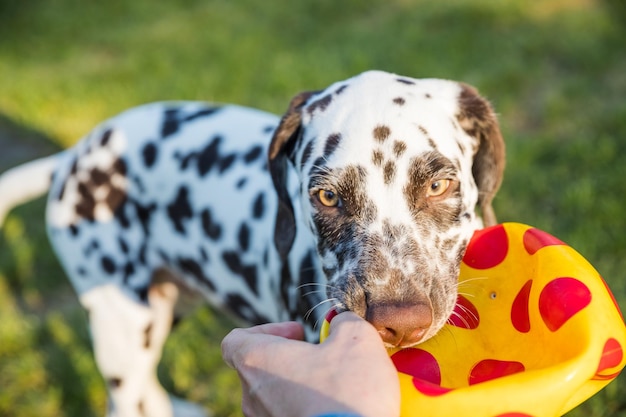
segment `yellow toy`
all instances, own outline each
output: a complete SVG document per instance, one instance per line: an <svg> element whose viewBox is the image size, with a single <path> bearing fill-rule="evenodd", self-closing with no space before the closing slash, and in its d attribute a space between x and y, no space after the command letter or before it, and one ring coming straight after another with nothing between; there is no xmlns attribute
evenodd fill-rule
<svg viewBox="0 0 626 417"><path fill-rule="evenodd" d="M618 375L625 364L626 330L618 305L598 272L577 252L549 234L523 224L505 223L476 232L468 246L461 268L457 306L447 325L436 337L413 348L388 351L398 371L402 395L402 416L429 416L520 417L559 416L570 410L600 390ZM331 312L322 326L322 340L328 335L329 321L335 313Z"/></svg>

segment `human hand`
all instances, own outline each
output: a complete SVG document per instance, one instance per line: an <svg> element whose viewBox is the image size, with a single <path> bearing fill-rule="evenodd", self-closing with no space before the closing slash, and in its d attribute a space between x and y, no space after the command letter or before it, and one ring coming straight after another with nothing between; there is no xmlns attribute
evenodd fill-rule
<svg viewBox="0 0 626 417"><path fill-rule="evenodd" d="M378 333L371 325L352 312L344 312L332 319L329 336L323 344L317 345L303 342L304 332L300 324L293 322L265 324L247 329L236 329L230 332L222 342L222 355L227 364L237 370L243 388L242 408L245 415L249 417L282 416L309 417L325 413L355 413L365 417L395 417L399 416L400 394L397 372L386 352Z"/></svg>

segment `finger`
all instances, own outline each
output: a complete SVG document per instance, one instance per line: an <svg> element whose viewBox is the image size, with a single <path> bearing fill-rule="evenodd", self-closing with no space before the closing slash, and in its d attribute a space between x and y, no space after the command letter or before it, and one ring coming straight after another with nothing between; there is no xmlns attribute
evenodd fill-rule
<svg viewBox="0 0 626 417"><path fill-rule="evenodd" d="M302 340L304 337L304 330L301 324L294 322L285 322L283 323L271 323L252 327L245 329L233 329L223 340L221 346L223 359L229 366L234 367L237 359L244 357L253 349L259 349L271 343L274 343L284 339L295 340Z"/></svg>
<svg viewBox="0 0 626 417"><path fill-rule="evenodd" d="M299 322L282 322L280 323L270 323L253 327L248 329L250 332L255 333L271 335L294 340L304 340L304 328Z"/></svg>
<svg viewBox="0 0 626 417"><path fill-rule="evenodd" d="M337 343L349 346L356 343L364 343L376 350L385 351L380 335L376 329L368 322L352 312L343 312L334 317L331 322L327 342Z"/></svg>

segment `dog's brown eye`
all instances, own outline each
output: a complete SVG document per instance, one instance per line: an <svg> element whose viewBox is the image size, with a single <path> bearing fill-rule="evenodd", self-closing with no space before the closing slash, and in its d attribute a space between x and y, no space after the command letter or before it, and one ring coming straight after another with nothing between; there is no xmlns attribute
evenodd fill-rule
<svg viewBox="0 0 626 417"><path fill-rule="evenodd" d="M334 207L338 206L339 202L339 198L337 194L334 192L330 190L320 190L318 193L318 197L320 202L325 206L330 207Z"/></svg>
<svg viewBox="0 0 626 417"><path fill-rule="evenodd" d="M443 179L441 180L437 180L432 182L428 188L427 193L428 197L437 197L443 195L447 191L451 184L450 180Z"/></svg>

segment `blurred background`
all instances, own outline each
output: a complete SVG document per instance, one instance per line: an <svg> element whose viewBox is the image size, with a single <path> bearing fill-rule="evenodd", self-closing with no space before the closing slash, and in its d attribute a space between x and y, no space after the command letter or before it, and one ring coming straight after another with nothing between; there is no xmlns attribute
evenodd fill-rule
<svg viewBox="0 0 626 417"><path fill-rule="evenodd" d="M292 96L300 91L320 88L368 69L381 69L413 77L451 78L475 85L496 106L507 145L508 163L504 184L494 203L500 221L518 221L544 229L577 249L602 273L622 308L626 312L626 4L623 0L452 0L318 1L188 0L157 2L147 0L92 2L73 0L0 0L0 170L73 144L96 123L131 106L155 100L191 99L237 103L282 114ZM102 416L106 400L105 388L93 362L85 316L48 244L43 223L42 199L14 210L0 231L0 416ZM231 325L205 307L176 327L165 349L160 378L169 390L207 406L218 416L237 416L240 396L237 376L222 364L219 343ZM571 412L570 416L626 416L626 375L621 376L596 396Z"/></svg>

